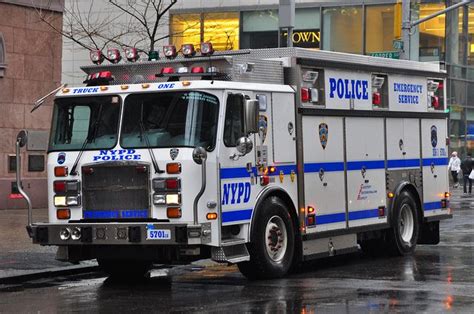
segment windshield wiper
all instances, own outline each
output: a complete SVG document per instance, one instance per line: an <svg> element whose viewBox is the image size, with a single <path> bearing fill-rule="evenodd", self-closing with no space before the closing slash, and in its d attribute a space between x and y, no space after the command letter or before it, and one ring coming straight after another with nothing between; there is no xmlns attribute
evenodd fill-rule
<svg viewBox="0 0 474 314"><path fill-rule="evenodd" d="M84 142L83 143L78 155L74 163L70 173L72 175L78 175L77 171L76 170L78 163L79 162L84 151L88 143L89 144L90 143L96 138L98 130L99 123L101 120L103 105L101 104L99 108L98 116L93 125L91 131L87 136Z"/></svg>
<svg viewBox="0 0 474 314"><path fill-rule="evenodd" d="M155 172L159 174L164 173L164 171L160 169L157 162L150 144L149 139L146 132L145 133L145 129L143 121L143 101L141 104L140 120L139 123L141 133L143 136L145 140L146 146L149 152Z"/></svg>

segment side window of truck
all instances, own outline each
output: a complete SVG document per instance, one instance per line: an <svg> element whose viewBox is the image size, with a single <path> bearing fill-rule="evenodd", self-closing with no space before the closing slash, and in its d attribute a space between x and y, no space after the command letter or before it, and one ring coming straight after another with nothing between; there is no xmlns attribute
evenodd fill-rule
<svg viewBox="0 0 474 314"><path fill-rule="evenodd" d="M243 117L243 108L241 100L242 96L238 94L229 94L227 101L227 105L224 126L224 144L228 147L235 147L238 139L243 136L245 136L244 132Z"/></svg>

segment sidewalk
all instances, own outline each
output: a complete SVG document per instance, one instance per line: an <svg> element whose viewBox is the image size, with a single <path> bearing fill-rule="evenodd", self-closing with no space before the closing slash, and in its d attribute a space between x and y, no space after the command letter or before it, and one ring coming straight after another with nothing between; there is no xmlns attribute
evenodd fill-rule
<svg viewBox="0 0 474 314"><path fill-rule="evenodd" d="M27 223L27 209L15 209L13 210L0 210L0 279L8 277L35 273L41 271L51 271L73 266L72 264L61 262L55 260L56 247L41 246L33 243L28 236L25 227ZM462 184L459 188L451 189L451 201L452 207L458 208L461 202L470 202L474 203L474 194L463 194ZM33 221L47 221L47 209L35 209L33 212ZM96 265L95 262L86 261L80 264L90 266Z"/></svg>
<svg viewBox="0 0 474 314"><path fill-rule="evenodd" d="M0 210L0 279L7 277L34 273L39 271L56 269L70 266L73 264L55 261L56 247L41 246L33 243L29 238L25 227L27 223L27 209L13 209L11 210ZM47 209L33 209L33 221L47 221Z"/></svg>

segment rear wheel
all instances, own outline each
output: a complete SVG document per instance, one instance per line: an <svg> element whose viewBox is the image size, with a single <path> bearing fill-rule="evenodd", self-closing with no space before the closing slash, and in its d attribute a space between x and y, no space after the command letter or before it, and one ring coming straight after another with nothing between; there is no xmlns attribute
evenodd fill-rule
<svg viewBox="0 0 474 314"><path fill-rule="evenodd" d="M408 191L403 191L397 200L396 208L393 213L392 222L392 227L388 234L388 243L392 254L397 255L407 255L413 253L415 249L419 234L419 230L418 207L412 195Z"/></svg>
<svg viewBox="0 0 474 314"><path fill-rule="evenodd" d="M101 270L111 276L116 277L138 278L142 277L150 270L152 266L151 262L144 261L124 260L102 259L98 259L98 263Z"/></svg>
<svg viewBox="0 0 474 314"><path fill-rule="evenodd" d="M289 213L284 203L278 197L271 197L263 202L261 209L257 212L256 222L252 230L251 241L248 245L250 256L250 261L244 262L238 264L239 269L248 279L255 279L278 278L284 276L290 268L293 261L295 236L294 227Z"/></svg>

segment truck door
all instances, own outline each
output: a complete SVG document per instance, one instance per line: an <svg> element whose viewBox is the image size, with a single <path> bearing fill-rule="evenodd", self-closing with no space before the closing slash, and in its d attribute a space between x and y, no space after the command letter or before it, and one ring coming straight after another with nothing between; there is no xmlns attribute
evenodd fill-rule
<svg viewBox="0 0 474 314"><path fill-rule="evenodd" d="M345 195L344 190L344 160L343 137L343 117L336 117L303 116L304 160L304 191L306 206L310 206L314 208L316 213L316 227L308 226L307 233L337 229L342 229L346 227Z"/></svg>
<svg viewBox="0 0 474 314"><path fill-rule="evenodd" d="M255 195L254 187L255 177L255 135L250 136L254 146L251 152L244 156L240 156L236 148L236 144L239 138L246 136L244 133L244 116L242 100L246 96L254 98L253 92L243 91L229 91L226 97L226 108L223 123L222 139L220 149L220 153L221 205L222 214L221 219L222 225L246 224L250 222L252 214ZM241 229L242 234L246 234L245 230Z"/></svg>
<svg viewBox="0 0 474 314"><path fill-rule="evenodd" d="M379 217L379 207L386 206L384 137L384 123L382 118L365 118L351 117L346 119L346 130L347 180L348 202L348 213L349 227L362 226L386 222L386 217Z"/></svg>
<svg viewBox="0 0 474 314"><path fill-rule="evenodd" d="M424 213L425 217L439 215L441 211L441 199L444 198L444 193L448 191L448 169L447 171L448 157L446 144L447 130L447 124L445 119L427 119L422 121L421 125L422 129L422 140L423 174L423 191Z"/></svg>

